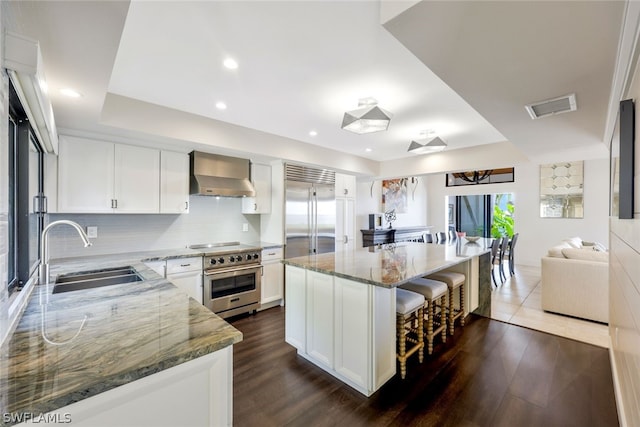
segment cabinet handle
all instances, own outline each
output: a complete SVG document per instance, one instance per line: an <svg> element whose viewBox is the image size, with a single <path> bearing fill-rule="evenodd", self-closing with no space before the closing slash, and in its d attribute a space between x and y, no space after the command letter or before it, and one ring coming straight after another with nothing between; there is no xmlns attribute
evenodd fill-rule
<svg viewBox="0 0 640 427"><path fill-rule="evenodd" d="M348 193L348 189L345 188L343 192L344 192L344 195L347 195Z"/></svg>
<svg viewBox="0 0 640 427"><path fill-rule="evenodd" d="M189 209L189 203L187 200L185 203L185 211L188 211Z"/></svg>
<svg viewBox="0 0 640 427"><path fill-rule="evenodd" d="M274 252L266 254L269 256L277 255L276 254L275 252Z"/></svg>
<svg viewBox="0 0 640 427"><path fill-rule="evenodd" d="M111 199L111 208L116 209L118 208L117 199Z"/></svg>
<svg viewBox="0 0 640 427"><path fill-rule="evenodd" d="M344 243L347 244L348 242L348 235L344 235Z"/></svg>
<svg viewBox="0 0 640 427"><path fill-rule="evenodd" d="M257 210L257 203L254 203L254 210L258 211Z"/></svg>
<svg viewBox="0 0 640 427"><path fill-rule="evenodd" d="M192 264L182 264L179 266L183 267L187 267L191 265Z"/></svg>

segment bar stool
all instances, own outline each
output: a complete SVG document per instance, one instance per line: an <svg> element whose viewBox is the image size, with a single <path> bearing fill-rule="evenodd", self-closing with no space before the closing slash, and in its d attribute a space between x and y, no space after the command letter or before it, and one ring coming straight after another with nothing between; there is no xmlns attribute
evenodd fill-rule
<svg viewBox="0 0 640 427"><path fill-rule="evenodd" d="M442 342L446 342L446 319L445 304L447 292L447 285L442 282L425 278L418 278L400 286L403 288L423 295L425 299L425 304L426 312L424 315L427 321L425 337L428 344L428 355L432 354L434 337L439 333L441 334ZM436 305L440 308L439 313L436 313ZM440 320L436 321L436 314L439 314Z"/></svg>
<svg viewBox="0 0 640 427"><path fill-rule="evenodd" d="M397 344L397 358L400 363L401 379L406 377L406 360L418 350L419 355L419 362L422 363L424 358L424 329L423 322L425 297L421 294L404 289L396 288L396 322ZM407 343L414 344L407 350Z"/></svg>
<svg viewBox="0 0 640 427"><path fill-rule="evenodd" d="M464 285L466 278L465 274L449 271L442 271L428 276L429 279L436 280L447 284L449 297L448 300L448 314L449 334L454 336L454 324L456 319L460 318L460 325L464 327L464 310L465 306L464 301ZM459 294L458 309L455 308L454 299L454 292L457 287L459 290Z"/></svg>

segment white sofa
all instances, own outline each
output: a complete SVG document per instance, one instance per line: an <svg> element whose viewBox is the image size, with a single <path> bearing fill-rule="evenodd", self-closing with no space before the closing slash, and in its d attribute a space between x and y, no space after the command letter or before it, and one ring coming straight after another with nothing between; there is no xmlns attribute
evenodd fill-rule
<svg viewBox="0 0 640 427"><path fill-rule="evenodd" d="M608 252L596 244L588 244L577 238L571 238L558 245L551 248L541 261L541 275L542 309L546 311L607 323L609 318L609 307Z"/></svg>

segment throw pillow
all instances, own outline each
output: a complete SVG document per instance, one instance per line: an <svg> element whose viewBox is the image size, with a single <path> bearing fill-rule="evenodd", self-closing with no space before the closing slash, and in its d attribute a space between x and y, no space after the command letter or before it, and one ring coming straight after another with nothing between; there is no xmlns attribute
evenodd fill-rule
<svg viewBox="0 0 640 427"><path fill-rule="evenodd" d="M561 251L565 258L583 260L587 261L608 262L608 253L589 250L585 250L574 248L566 248Z"/></svg>
<svg viewBox="0 0 640 427"><path fill-rule="evenodd" d="M548 250L548 256L552 257L565 258L565 257L562 252L563 249L567 248L571 248L571 247L568 243L564 242L554 247L553 247Z"/></svg>
<svg viewBox="0 0 640 427"><path fill-rule="evenodd" d="M564 238L564 242L568 243L571 247L576 248L581 248L582 246L582 239L579 237L571 237L573 238L565 239Z"/></svg>

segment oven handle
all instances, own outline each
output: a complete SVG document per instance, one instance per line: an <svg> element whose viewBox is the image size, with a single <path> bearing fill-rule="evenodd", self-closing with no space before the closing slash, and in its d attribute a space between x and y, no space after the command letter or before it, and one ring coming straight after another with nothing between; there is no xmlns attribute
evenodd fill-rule
<svg viewBox="0 0 640 427"><path fill-rule="evenodd" d="M250 270L255 270L259 268L261 271L261 275L263 275L263 266L261 265L250 265L252 266L238 267L234 267L225 269L209 270L205 270L203 275L210 276L218 274L222 274L232 272L236 272Z"/></svg>

